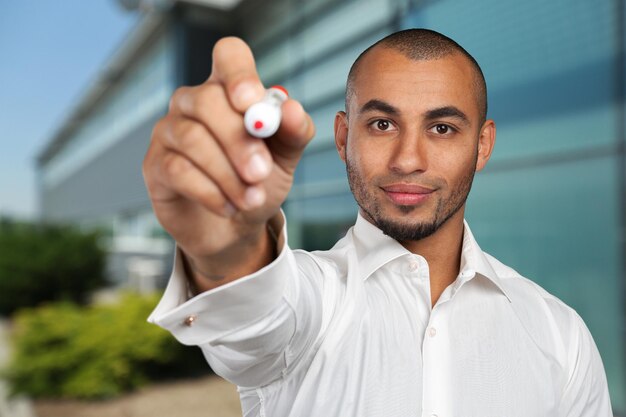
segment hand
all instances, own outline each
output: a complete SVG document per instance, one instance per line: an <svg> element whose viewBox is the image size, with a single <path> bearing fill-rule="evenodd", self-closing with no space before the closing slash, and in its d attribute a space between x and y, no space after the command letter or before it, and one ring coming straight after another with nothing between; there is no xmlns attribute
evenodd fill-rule
<svg viewBox="0 0 626 417"><path fill-rule="evenodd" d="M143 174L155 214L161 224L200 271L219 270L219 276L250 273L267 263L257 260L246 268L241 265L262 246L267 246L266 224L271 217L277 214L291 187L296 166L305 147L314 135L314 125L299 103L289 98L282 106L283 118L279 130L273 137L263 140L250 136L244 129L243 114L250 105L262 99L265 90L256 71L254 59L250 48L240 39L231 37L219 40L213 50L213 66L211 75L205 83L194 87L181 87L174 92L167 115L160 119L153 130L151 142L143 163Z"/></svg>

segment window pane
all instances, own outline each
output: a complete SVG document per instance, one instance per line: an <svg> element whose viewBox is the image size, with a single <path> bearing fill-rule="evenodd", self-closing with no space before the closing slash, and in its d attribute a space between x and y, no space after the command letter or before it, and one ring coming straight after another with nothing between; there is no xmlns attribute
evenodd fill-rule
<svg viewBox="0 0 626 417"><path fill-rule="evenodd" d="M338 154L336 149L333 143L332 148L315 152L305 153L298 165L295 175L295 184L322 182L332 180L345 180L347 183L345 166Z"/></svg>
<svg viewBox="0 0 626 417"><path fill-rule="evenodd" d="M617 189L618 157L601 158L514 170L478 174L468 204L467 217L482 248L540 285L575 309L583 318L590 329L601 353L606 370L614 406L624 404L624 368L623 315L621 273L620 215Z"/></svg>
<svg viewBox="0 0 626 417"><path fill-rule="evenodd" d="M308 250L321 250L328 249L336 243L354 223L357 215L357 205L351 193L347 192L339 194L289 200L285 204L284 208L288 219L290 247L301 248Z"/></svg>
<svg viewBox="0 0 626 417"><path fill-rule="evenodd" d="M617 134L614 105L616 83L615 62L617 31L616 20L617 2L606 0L593 2L578 0L504 2L497 0L474 1L468 0L446 0L418 5L403 22L406 27L427 27L444 33L460 43L477 59L486 77L489 93L489 115L498 125L498 144L494 159L500 160L546 153L557 153L566 150L586 150L592 147L612 145ZM490 22L483 25L466 25L469 20Z"/></svg>

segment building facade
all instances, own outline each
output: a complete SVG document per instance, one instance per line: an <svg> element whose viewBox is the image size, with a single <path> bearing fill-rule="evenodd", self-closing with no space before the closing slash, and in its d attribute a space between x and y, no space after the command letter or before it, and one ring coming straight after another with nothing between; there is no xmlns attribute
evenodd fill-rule
<svg viewBox="0 0 626 417"><path fill-rule="evenodd" d="M496 148L488 167L476 177L466 215L483 249L520 271L577 310L590 328L604 361L616 415L626 415L626 169L624 29L625 9L622 0L485 1L457 0L310 0L234 1L227 10L219 8L216 1L178 1L147 15L70 118L38 158L41 210L44 219L104 228L110 233L115 272L121 281L129 270L129 259L170 259L171 245L153 216L140 172L154 122L166 112L169 97L177 86L199 84L209 75L211 46L222 35L237 35L249 42L255 54L258 70L265 85L283 84L313 117L318 131L298 167L292 192L285 204L291 246L312 249L329 248L356 218L356 206L346 182L345 168L335 152L332 127L335 112L343 108L345 81L351 63L363 49L390 32L409 27L424 27L442 32L461 43L481 64L489 89L489 117L495 119L498 129Z"/></svg>

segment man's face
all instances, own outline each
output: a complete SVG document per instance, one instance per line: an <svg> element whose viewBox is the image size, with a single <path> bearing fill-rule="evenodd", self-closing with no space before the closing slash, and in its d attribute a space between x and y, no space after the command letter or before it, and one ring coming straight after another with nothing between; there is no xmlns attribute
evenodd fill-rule
<svg viewBox="0 0 626 417"><path fill-rule="evenodd" d="M421 239L432 234L451 217L462 220L466 198L471 188L474 172L481 169L488 160L495 137L495 127L492 121L481 124L479 106L474 87L474 72L465 57L456 54L435 60L411 60L395 50L376 48L362 59L353 84L353 93L348 104L348 116L340 111L335 122L336 143L341 157L346 163L350 187L365 217L390 236L400 241Z"/></svg>

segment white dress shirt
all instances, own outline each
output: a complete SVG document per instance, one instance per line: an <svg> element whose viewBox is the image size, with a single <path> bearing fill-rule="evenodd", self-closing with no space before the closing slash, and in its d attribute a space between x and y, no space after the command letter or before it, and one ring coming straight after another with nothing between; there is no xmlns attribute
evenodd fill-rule
<svg viewBox="0 0 626 417"><path fill-rule="evenodd" d="M480 250L466 222L460 272L456 280L446 288L432 309L428 265L424 258L410 252L359 215L355 226L329 251L307 252L288 248L283 218L277 219L276 230L283 230L278 242L280 253L276 260L256 273L189 299L182 265L179 258L163 298L148 320L170 330L181 343L200 346L214 371L238 386L244 416L403 417L612 417L606 378L599 353L585 323L575 311L531 281Z"/></svg>

